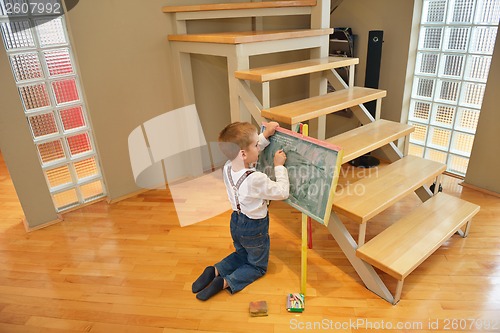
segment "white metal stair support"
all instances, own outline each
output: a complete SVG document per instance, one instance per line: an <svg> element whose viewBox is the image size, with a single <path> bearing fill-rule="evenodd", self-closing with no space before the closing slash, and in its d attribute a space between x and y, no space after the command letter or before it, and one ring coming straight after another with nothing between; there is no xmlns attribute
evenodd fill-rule
<svg viewBox="0 0 500 333"><path fill-rule="evenodd" d="M329 223L327 227L329 231L363 282L368 289L377 295L390 303L394 303L394 298L389 290L372 266L356 256L356 251L358 246L353 238L343 223L334 211L331 212Z"/></svg>
<svg viewBox="0 0 500 333"><path fill-rule="evenodd" d="M360 61L356 58L330 57L318 58L269 66L254 68L247 71L239 71L234 74L239 80L239 94L245 105L257 122L259 123L266 117L262 117L262 110L269 109L271 104L270 95L270 81L302 75L311 75L317 73L326 78L326 73L329 69L348 66L350 71L350 87L354 87L354 73L355 65ZM250 82L255 82L261 85L262 101L261 103L250 88Z"/></svg>

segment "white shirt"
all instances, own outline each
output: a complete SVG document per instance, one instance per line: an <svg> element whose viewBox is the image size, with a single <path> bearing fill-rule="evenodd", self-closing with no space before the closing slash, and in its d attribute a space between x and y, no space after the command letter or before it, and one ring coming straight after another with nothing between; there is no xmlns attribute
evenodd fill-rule
<svg viewBox="0 0 500 333"><path fill-rule="evenodd" d="M250 170L254 171L241 184L238 191L238 198L240 205L241 212L250 218L255 219L259 219L264 218L267 214L267 200L283 200L288 198L289 194L289 182L287 169L283 166L274 166L276 181L271 180L267 175L252 168L245 168L235 173L231 168L230 174L235 184L246 171ZM232 165L231 161L227 161L223 169L223 177L229 200L234 211L238 211L234 191L227 177L227 168ZM270 143L261 133L259 136L259 147L261 151Z"/></svg>

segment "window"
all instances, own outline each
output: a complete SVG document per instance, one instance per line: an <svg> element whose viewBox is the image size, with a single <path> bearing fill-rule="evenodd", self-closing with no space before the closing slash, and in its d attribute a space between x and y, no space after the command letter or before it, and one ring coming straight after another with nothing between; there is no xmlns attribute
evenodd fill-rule
<svg viewBox="0 0 500 333"><path fill-rule="evenodd" d="M2 37L22 103L27 122L30 129L56 210L60 212L103 197L106 193L100 169L92 132L88 119L85 103L82 98L80 81L74 64L72 51L66 28L60 0L46 1L42 3L54 10L49 14L46 6L42 13L33 9L32 4L24 0L0 0L0 28ZM55 13L56 7L61 10Z"/></svg>
<svg viewBox="0 0 500 333"><path fill-rule="evenodd" d="M409 152L410 154L445 163L448 172L461 176L465 176L480 112L500 17L500 0L423 0L423 7L408 121L415 127L415 132L411 134Z"/></svg>

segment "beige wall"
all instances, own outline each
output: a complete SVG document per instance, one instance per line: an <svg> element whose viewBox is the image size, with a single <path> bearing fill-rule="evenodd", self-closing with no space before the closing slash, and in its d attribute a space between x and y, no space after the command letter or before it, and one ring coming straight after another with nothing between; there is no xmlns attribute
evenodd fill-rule
<svg viewBox="0 0 500 333"><path fill-rule="evenodd" d="M74 47L100 157L105 180L110 200L122 197L138 190L133 179L128 152L128 136L133 129L153 117L181 106L177 104L173 94L176 83L172 73L170 51L166 39L169 23L165 14L160 11L165 1L156 0L143 2L139 5L134 1L107 1L89 0L81 2L67 15Z"/></svg>
<svg viewBox="0 0 500 333"><path fill-rule="evenodd" d="M24 212L27 228L34 228L40 225L52 222L58 219L44 176L40 167L38 156L24 112L14 80L6 53L2 50L0 54L0 149L4 158Z"/></svg>
<svg viewBox="0 0 500 333"><path fill-rule="evenodd" d="M499 171L500 161L500 114L499 110L500 102L500 96L499 92L500 82L500 33L498 33L496 39L496 45L493 56L479 120L470 160L465 180L465 183L469 184L495 192L500 194L500 175Z"/></svg>
<svg viewBox="0 0 500 333"><path fill-rule="evenodd" d="M384 30L384 42L382 48L382 58L379 85L380 89L387 90L387 96L382 100L381 118L397 121L401 121L401 110L403 102L403 93L407 64L414 2L407 0L344 0L331 16L331 27L351 27L356 36L355 45L355 55L361 60L356 67L355 85L364 86L367 48L369 30Z"/></svg>

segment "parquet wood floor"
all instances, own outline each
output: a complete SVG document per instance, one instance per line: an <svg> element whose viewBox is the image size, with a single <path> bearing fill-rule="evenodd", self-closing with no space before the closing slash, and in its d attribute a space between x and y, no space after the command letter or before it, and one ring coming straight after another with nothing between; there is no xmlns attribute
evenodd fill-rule
<svg viewBox="0 0 500 333"><path fill-rule="evenodd" d="M232 247L228 227L229 212L181 229L168 191L150 191L111 205L102 201L64 215L64 222L27 234L21 221L23 214L13 186L0 154L0 333L123 332L137 333L204 332L365 332L384 331L401 332L500 331L500 199L459 185L459 180L445 176L444 191L481 205L481 210L473 222L468 239L455 235L406 279L401 300L395 307L366 289L326 228L316 223L313 227L313 248L308 253L308 290L305 313L289 314L285 308L285 294L299 291L300 269L300 214L282 202L271 203L271 255L268 274L235 295L223 292L206 302L198 301L191 292L191 284L205 266L212 264L231 252ZM413 194L375 217L367 228L367 240L420 202ZM270 316L252 318L248 312L249 301L267 300ZM391 289L396 286L390 277L381 275ZM343 219L355 236L357 225ZM343 169L348 174L356 177L356 170Z"/></svg>

